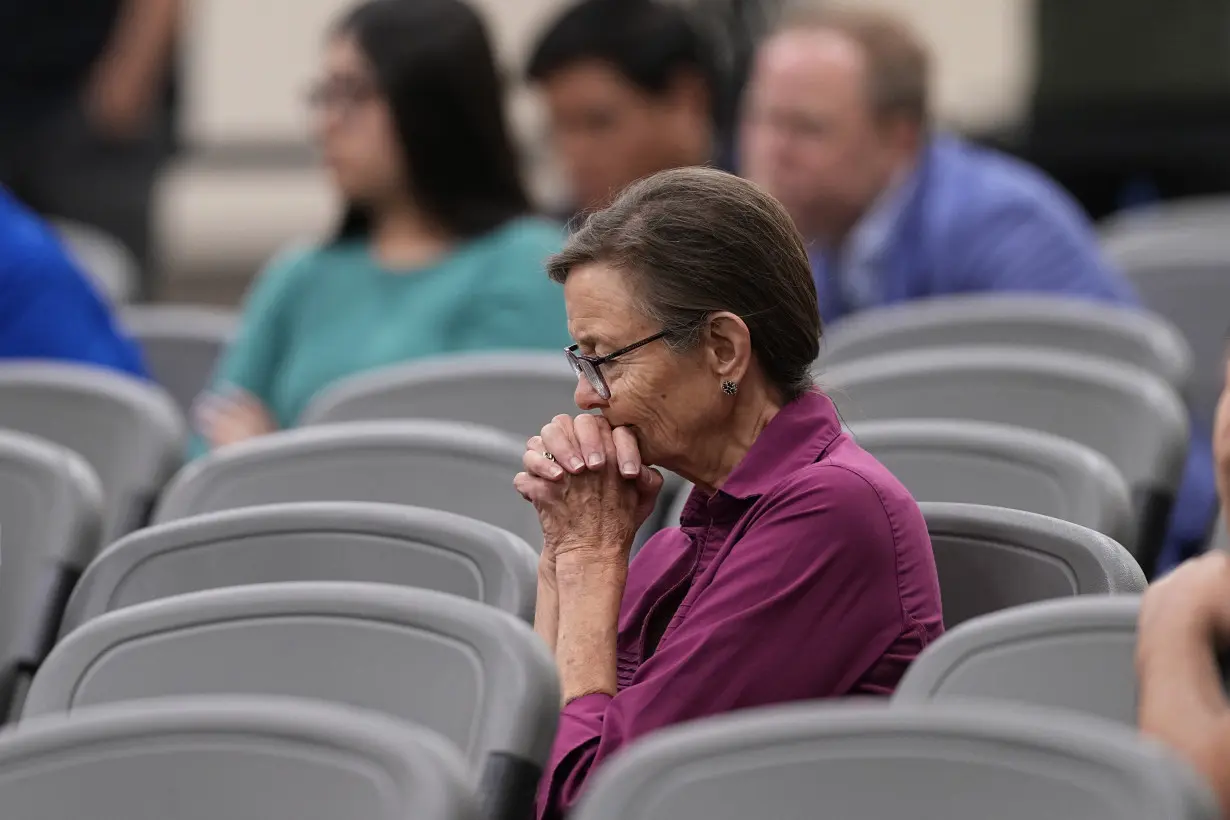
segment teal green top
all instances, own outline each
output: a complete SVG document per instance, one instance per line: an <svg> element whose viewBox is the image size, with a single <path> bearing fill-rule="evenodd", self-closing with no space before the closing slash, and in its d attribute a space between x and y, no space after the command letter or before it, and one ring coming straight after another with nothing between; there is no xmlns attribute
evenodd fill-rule
<svg viewBox="0 0 1230 820"><path fill-rule="evenodd" d="M536 218L522 218L459 246L427 268L393 271L377 263L367 242L356 239L279 256L261 273L247 297L239 334L223 358L216 375L216 387L239 386L259 398L282 428L293 427L310 400L339 379L378 367L439 354L486 350L539 349L562 351L570 342L561 286L551 281L545 273L544 260L562 246L563 232L556 224ZM206 448L199 440L191 448L197 455Z"/></svg>

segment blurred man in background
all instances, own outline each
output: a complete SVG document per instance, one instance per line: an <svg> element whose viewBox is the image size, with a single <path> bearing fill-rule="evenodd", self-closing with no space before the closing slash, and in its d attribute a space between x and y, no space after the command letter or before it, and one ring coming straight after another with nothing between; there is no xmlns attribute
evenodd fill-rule
<svg viewBox="0 0 1230 820"><path fill-rule="evenodd" d="M720 84L712 50L681 9L650 0L583 0L554 22L535 47L527 70L530 81L538 85L545 98L553 147L567 179L573 207L585 211L602 207L625 186L638 179L669 168L710 163L716 149L714 107Z"/></svg>
<svg viewBox="0 0 1230 820"><path fill-rule="evenodd" d="M787 15L784 25L760 46L741 111L741 171L783 202L810 244L820 309L826 322L863 309L922 298L969 292L1047 292L1133 305L1137 299L1127 280L1102 257L1090 220L1068 194L1034 167L930 129L928 52L913 32L895 19L877 13L801 8ZM1208 441L1198 435L1193 444L1162 561L1165 568L1202 547L1216 506Z"/></svg>
<svg viewBox="0 0 1230 820"><path fill-rule="evenodd" d="M51 229L0 186L0 295L0 359L47 359L102 366L137 376L146 375L138 347L117 329L109 308L68 254Z"/></svg>
<svg viewBox="0 0 1230 820"><path fill-rule="evenodd" d="M182 0L0 0L0 181L38 212L94 225L121 240L148 269L151 192L156 173L169 152L171 128L168 86Z"/></svg>
<svg viewBox="0 0 1230 820"><path fill-rule="evenodd" d="M969 291L1056 291L1113 301L1131 302L1135 297L1126 281L1102 259L1088 219L1062 190L1036 170L1013 159L929 130L928 52L911 31L892 18L873 13L799 9L762 45L750 78L743 110L741 171L783 201L812 247L821 311L828 321L861 309L915 298Z"/></svg>

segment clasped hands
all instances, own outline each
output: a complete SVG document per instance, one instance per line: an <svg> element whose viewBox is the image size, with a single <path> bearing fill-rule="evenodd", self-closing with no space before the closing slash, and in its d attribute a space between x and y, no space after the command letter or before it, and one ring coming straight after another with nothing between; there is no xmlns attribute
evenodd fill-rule
<svg viewBox="0 0 1230 820"><path fill-rule="evenodd" d="M636 532L651 513L664 480L659 472L643 465L635 435L626 427L613 427L600 415L582 414L574 418L560 414L527 441L523 462L524 470L513 479L516 490L537 509L544 536L543 563L553 571L559 562L595 564L625 565Z"/></svg>

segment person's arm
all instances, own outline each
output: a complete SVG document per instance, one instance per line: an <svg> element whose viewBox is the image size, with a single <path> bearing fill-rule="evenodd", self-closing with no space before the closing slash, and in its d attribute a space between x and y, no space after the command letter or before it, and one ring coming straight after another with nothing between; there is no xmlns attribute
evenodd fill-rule
<svg viewBox="0 0 1230 820"><path fill-rule="evenodd" d="M85 275L66 254L59 252L37 253L14 250L0 262L0 277L5 283L4 297L0 301L0 357L9 358L47 359L98 365L140 377L147 375L138 346L119 330L109 307L90 285Z"/></svg>
<svg viewBox="0 0 1230 820"><path fill-rule="evenodd" d="M554 656L556 650L559 620L559 600L556 582L554 561L547 556L540 557L537 587L537 593L534 620L534 630L542 639Z"/></svg>
<svg viewBox="0 0 1230 820"><path fill-rule="evenodd" d="M183 0L124 0L108 42L96 64L87 91L87 105L101 126L113 135L126 136L138 132L147 119L166 81L178 34Z"/></svg>
<svg viewBox="0 0 1230 820"><path fill-rule="evenodd" d="M1135 304L1139 301L1129 282L1102 254L1093 228L1086 216L1060 192L1042 191L1033 196L1000 194L998 199L962 222L952 243L951 270L945 273L964 291L1014 291L1074 295L1120 304Z"/></svg>
<svg viewBox="0 0 1230 820"><path fill-rule="evenodd" d="M1151 587L1144 593L1138 630L1137 667L1139 682L1139 723L1141 730L1168 745L1207 779L1224 808L1230 814L1230 708L1215 653L1230 642L1230 553L1216 552L1191 560Z"/></svg>
<svg viewBox="0 0 1230 820"><path fill-rule="evenodd" d="M275 259L259 274L245 300L238 333L221 358L216 368L209 394L225 399L236 387L262 404L266 410L272 412L270 397L275 378L287 344L288 312L293 309L293 300L304 265L309 264L309 251L284 254ZM197 431L189 445L189 452L194 458L210 450L209 442Z"/></svg>
<svg viewBox="0 0 1230 820"><path fill-rule="evenodd" d="M827 472L821 489L794 478L761 501L765 510L724 559L710 586L697 595L682 625L663 636L655 654L640 667L628 688L615 692L614 595L601 592L623 587L608 575L619 570L598 567L585 574L569 572L559 555L560 631L556 654L566 700L556 741L538 792L538 820L557 820L575 804L594 768L628 743L662 726L742 708L847 693L902 633L915 627L906 621L899 596L894 534L877 494L861 477L837 467L814 467Z"/></svg>

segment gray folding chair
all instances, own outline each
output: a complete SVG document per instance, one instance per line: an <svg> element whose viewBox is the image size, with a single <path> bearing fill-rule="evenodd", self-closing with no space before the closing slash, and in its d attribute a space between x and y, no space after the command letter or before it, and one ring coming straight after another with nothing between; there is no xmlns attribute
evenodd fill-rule
<svg viewBox="0 0 1230 820"><path fill-rule="evenodd" d="M89 566L70 599L60 633L64 635L86 621L115 609L184 593L256 583L303 581L348 581L382 583L439 590L493 606L532 622L536 593L538 554L514 534L470 518L419 507L352 502L318 502L251 507L182 519L140 530L111 545Z"/></svg>
<svg viewBox="0 0 1230 820"><path fill-rule="evenodd" d="M173 698L156 702L87 708L73 714L28 721L0 736L0 815L9 820L50 820L54 818L97 818L107 820L206 820L258 818L262 820L408 820L478 820L478 805L466 781L464 763L445 740L426 730L338 705L282 698Z"/></svg>
<svg viewBox="0 0 1230 820"><path fill-rule="evenodd" d="M1146 305L1173 323L1185 336L1193 352L1194 375L1189 395L1198 418L1210 423L1221 390L1230 321L1224 307L1230 303L1230 201L1208 200L1158 208L1113 221L1103 228L1103 247L1109 257L1120 266L1137 289Z"/></svg>
<svg viewBox="0 0 1230 820"><path fill-rule="evenodd" d="M361 501L410 504L470 516L508 530L541 550L541 529L535 510L513 489L512 480L521 469L524 445L496 430L465 424L417 420L322 425L275 433L219 449L185 467L164 492L154 520L164 522L192 515L264 504L315 501Z"/></svg>
<svg viewBox="0 0 1230 820"><path fill-rule="evenodd" d="M1017 345L1055 349L1094 355L1140 367L1162 377L1181 394L1186 390L1192 375L1192 353L1180 330L1161 317L1148 311L1061 296L999 293L965 295L922 300L861 312L836 322L825 330L821 360L829 368L870 356L927 348L972 345Z"/></svg>
<svg viewBox="0 0 1230 820"><path fill-rule="evenodd" d="M341 702L394 716L432 729L455 743L482 774L482 790L491 818L521 817L528 810L556 731L560 693L554 663L542 641L525 622L497 609L445 593L380 584L320 583L248 585L187 594L117 610L83 624L55 647L35 677L22 715L69 711L85 705L142 698L205 694L272 694Z"/></svg>
<svg viewBox="0 0 1230 820"><path fill-rule="evenodd" d="M1138 595L1092 595L1060 600L1043 601L989 614L959 625L929 647L913 662L897 689L894 701L914 707L919 701L982 700L1017 702L1074 710L1136 726L1138 688L1135 667L1136 626L1140 600Z"/></svg>
<svg viewBox="0 0 1230 820"><path fill-rule="evenodd" d="M233 338L238 326L238 317L234 312L205 306L175 305L143 305L126 308L122 314L123 324L141 345L147 367L154 378L174 399L185 416L189 415L196 398L210 384L218 358Z"/></svg>
<svg viewBox="0 0 1230 820"><path fill-rule="evenodd" d="M1024 510L1078 524L1104 534L1129 547L1136 535L1127 484L1104 455L1066 439L1029 429L990 423L920 419L857 423L849 430L859 445L872 454L902 482L917 501L969 503ZM676 496L672 525L677 523L688 495Z"/></svg>
<svg viewBox="0 0 1230 820"><path fill-rule="evenodd" d="M33 434L68 448L82 455L100 479L105 496L104 543L144 524L155 497L181 463L186 436L184 420L170 397L159 387L124 375L95 367L58 363L17 361L0 364L0 427Z"/></svg>
<svg viewBox="0 0 1230 820"><path fill-rule="evenodd" d="M24 434L0 430L0 719L7 715L14 701L19 698L34 670L53 645L65 605L77 579L98 548L102 523L102 492L97 478L81 456L65 448Z"/></svg>
<svg viewBox="0 0 1230 820"><path fill-rule="evenodd" d="M508 432L522 439L534 435L556 415L580 413L573 399L577 381L561 350L557 353L535 352L485 352L433 357L416 362L392 366L347 378L321 393L304 412L300 424L311 424L384 419L439 419L485 425Z"/></svg>
<svg viewBox="0 0 1230 820"><path fill-rule="evenodd" d="M141 277L139 263L131 251L117 238L94 226L68 219L57 218L52 220L52 226L60 238L69 254L79 265L94 284L100 294L111 304L118 305L128 303L139 292Z"/></svg>
<svg viewBox="0 0 1230 820"><path fill-rule="evenodd" d="M919 505L927 522L941 587L945 625L951 627L980 615L1036 601L1070 596L1140 592L1147 586L1143 571L1122 546L1104 535L1078 525L1023 511L976 505L924 502Z"/></svg>
<svg viewBox="0 0 1230 820"><path fill-rule="evenodd" d="M967 503L1019 509L1074 523L1109 536L1130 549L1137 535L1128 486L1113 464L1103 454L1068 439L1027 428L979 422L932 419L914 419L857 423L850 428L855 439L902 482L917 501Z"/></svg>
<svg viewBox="0 0 1230 820"><path fill-rule="evenodd" d="M964 347L932 349L863 359L821 374L818 379L840 409L843 419L853 426L862 421L910 418L945 418L1018 425L1074 440L1106 455L1132 488L1140 536L1134 539L1141 566L1152 567L1163 541L1175 492L1181 479L1188 441L1187 411L1169 384L1146 370L1100 358L1033 348Z"/></svg>
<svg viewBox="0 0 1230 820"><path fill-rule="evenodd" d="M817 818L915 818L919 820L1037 820L1041 818L1080 818L1084 820L1214 820L1220 814L1208 787L1181 762L1124 727L1078 715L1057 715L1046 710L931 707L905 711L877 706L813 703L736 713L661 731L634 745L599 771L572 817L576 820L813 820Z"/></svg>

